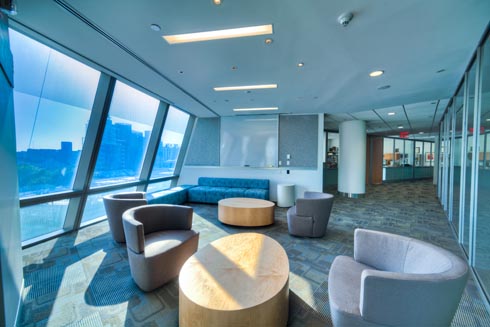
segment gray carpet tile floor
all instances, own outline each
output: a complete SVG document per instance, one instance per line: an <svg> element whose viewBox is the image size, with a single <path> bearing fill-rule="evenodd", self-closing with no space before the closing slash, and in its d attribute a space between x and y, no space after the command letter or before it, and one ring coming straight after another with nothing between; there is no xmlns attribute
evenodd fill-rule
<svg viewBox="0 0 490 327"><path fill-rule="evenodd" d="M111 237L108 224L104 221L58 238L23 250L25 286L23 297L24 304L20 320L22 326L178 326L178 280L174 281L150 293L141 292L131 279L125 246L114 242ZM194 209L193 228L200 232L199 248L219 238L230 234L252 231L265 234L277 240L286 249L290 264L290 305L288 326L331 326L328 298L328 272L331 264L336 255L353 255L353 230L359 227L396 233L428 241L463 256L436 196L436 190L430 181L388 183L368 187L365 198L355 200L336 196L326 236L316 239L293 237L288 234L286 216L287 208L275 208L275 222L272 226L257 228L243 228L224 225L217 220L217 205L190 204ZM470 278L451 326L490 326L490 318L474 281Z"/></svg>

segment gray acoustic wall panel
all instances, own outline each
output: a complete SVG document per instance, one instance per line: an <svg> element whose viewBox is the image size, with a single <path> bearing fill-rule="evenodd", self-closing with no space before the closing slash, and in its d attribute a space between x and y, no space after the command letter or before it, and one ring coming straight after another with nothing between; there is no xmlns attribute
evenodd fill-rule
<svg viewBox="0 0 490 327"><path fill-rule="evenodd" d="M220 118L198 118L191 139L187 153L185 164L188 165L215 166L220 166Z"/></svg>
<svg viewBox="0 0 490 327"><path fill-rule="evenodd" d="M281 115L279 121L279 161L281 167L287 167L287 161L289 161L289 166L293 167L316 168L318 155L318 115Z"/></svg>

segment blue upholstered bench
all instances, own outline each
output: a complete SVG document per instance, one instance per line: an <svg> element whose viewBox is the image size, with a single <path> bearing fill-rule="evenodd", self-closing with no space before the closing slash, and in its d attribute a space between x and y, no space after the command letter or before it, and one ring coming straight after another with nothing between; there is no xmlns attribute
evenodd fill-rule
<svg viewBox="0 0 490 327"><path fill-rule="evenodd" d="M189 202L212 203L216 203L220 200L226 198L239 197L256 198L268 200L269 198L269 180L263 179L228 178L200 177L197 186L187 189L188 200Z"/></svg>
<svg viewBox="0 0 490 327"><path fill-rule="evenodd" d="M194 187L194 185L182 185L168 189L147 194L148 204L182 204L186 202L188 197L187 192L188 189Z"/></svg>

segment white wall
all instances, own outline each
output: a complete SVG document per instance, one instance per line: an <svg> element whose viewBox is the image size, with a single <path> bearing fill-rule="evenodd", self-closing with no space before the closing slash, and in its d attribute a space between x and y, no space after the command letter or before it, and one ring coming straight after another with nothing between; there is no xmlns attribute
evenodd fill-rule
<svg viewBox="0 0 490 327"><path fill-rule="evenodd" d="M323 115L320 113L318 131L318 148L317 169L304 169L289 167L289 174L287 174L287 169L283 167L279 168L259 168L235 167L183 166L178 183L179 184L197 184L198 177L258 178L261 179L269 179L270 183L270 200L277 201L277 184L284 183L295 184L296 197L302 197L305 190L322 192L323 186L323 164L324 151L323 146L324 142L323 137Z"/></svg>

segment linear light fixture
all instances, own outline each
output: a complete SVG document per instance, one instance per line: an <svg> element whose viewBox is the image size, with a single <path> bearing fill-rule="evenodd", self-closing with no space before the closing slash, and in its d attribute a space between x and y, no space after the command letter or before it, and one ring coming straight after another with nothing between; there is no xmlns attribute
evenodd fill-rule
<svg viewBox="0 0 490 327"><path fill-rule="evenodd" d="M216 91L224 91L243 90L263 89L268 89L277 88L277 84L264 84L262 85L258 85L238 86L218 87L216 87L212 88Z"/></svg>
<svg viewBox="0 0 490 327"><path fill-rule="evenodd" d="M222 39L243 37L260 35L273 34L273 28L271 23L267 25L251 26L247 27L228 29L210 31L193 33L182 34L172 35L164 35L163 38L170 44L205 41Z"/></svg>
<svg viewBox="0 0 490 327"><path fill-rule="evenodd" d="M261 111L274 110L278 110L278 107L258 107L254 108L236 108L232 110L236 112L243 111Z"/></svg>

